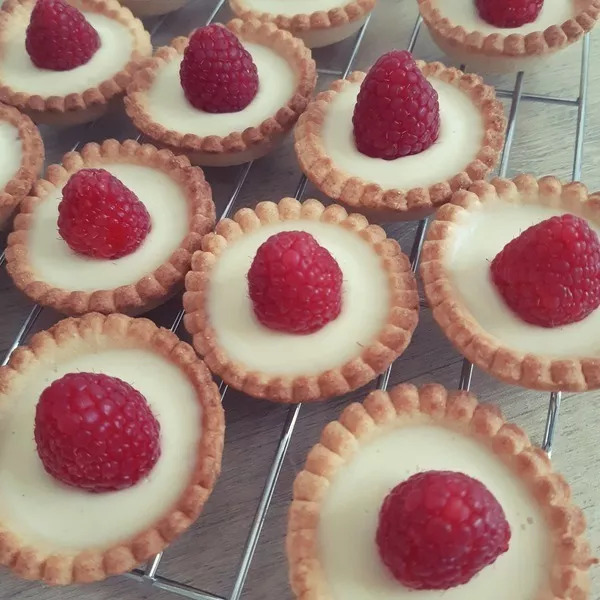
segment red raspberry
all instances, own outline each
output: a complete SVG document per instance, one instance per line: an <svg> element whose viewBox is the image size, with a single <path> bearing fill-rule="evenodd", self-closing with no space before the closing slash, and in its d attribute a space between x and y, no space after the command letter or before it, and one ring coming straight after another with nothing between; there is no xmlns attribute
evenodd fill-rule
<svg viewBox="0 0 600 600"><path fill-rule="evenodd" d="M365 77L361 85L353 115L354 136L357 149L362 153L371 157L392 160L405 156L419 153L430 147L438 139L440 124L438 94L423 75L408 51L392 51L381 56Z"/></svg>
<svg viewBox="0 0 600 600"><path fill-rule="evenodd" d="M476 0L476 5L479 15L484 21L496 27L503 28L516 28L528 23L534 22L540 14L544 0Z"/></svg>
<svg viewBox="0 0 600 600"><path fill-rule="evenodd" d="M483 568L491 564L502 554L508 550L511 531L502 508L490 491L481 482L461 473L446 471L429 471L416 474L394 488L385 499L380 512L376 539L381 559L397 580L405 586L414 589L433 589L444 590L466 583Z"/></svg>
<svg viewBox="0 0 600 600"><path fill-rule="evenodd" d="M78 253L96 258L109 259L116 259L131 253L139 247L152 227L150 217L143 203L118 179L103 169L82 169L71 176L62 191L63 196L58 208L59 213L58 222L59 233L72 250Z"/></svg>
<svg viewBox="0 0 600 600"><path fill-rule="evenodd" d="M272 236L259 247L248 273L249 293L257 319L268 328L289 333L304 334L312 333L320 329L339 315L342 301L342 272L338 264L328 250L319 245L309 233L297 231L285 231Z"/></svg>
<svg viewBox="0 0 600 600"><path fill-rule="evenodd" d="M100 46L100 38L97 32L88 22L80 11L63 0L37 0L32 12L26 35L25 46L31 60L38 68L59 71L70 70L87 63L93 56Z"/></svg>
<svg viewBox="0 0 600 600"><path fill-rule="evenodd" d="M38 454L47 472L58 480L68 485L92 492L103 492L122 489L132 486L149 473L160 456L160 426L142 394L120 379L99 374L81 372L68 374L55 381L42 392L36 409L35 424L35 438Z"/></svg>
<svg viewBox="0 0 600 600"><path fill-rule="evenodd" d="M180 81L187 100L196 108L209 113L227 113L240 111L250 104L257 92L259 84L257 68L250 54L242 45L236 36L223 26L214 24L197 29L191 36L180 66Z"/></svg>
<svg viewBox="0 0 600 600"><path fill-rule="evenodd" d="M584 318L600 305L600 242L597 235L589 226L585 220L570 214L559 217L553 217L529 228L507 244L491 263L491 275L496 288L510 308L526 322L545 327L554 327L576 322Z"/></svg>

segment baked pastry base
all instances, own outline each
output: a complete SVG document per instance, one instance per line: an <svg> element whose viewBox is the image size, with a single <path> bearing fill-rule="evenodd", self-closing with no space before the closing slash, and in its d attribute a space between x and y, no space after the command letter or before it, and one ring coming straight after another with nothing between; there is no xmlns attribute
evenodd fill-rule
<svg viewBox="0 0 600 600"><path fill-rule="evenodd" d="M135 348L146 349L163 357L183 372L196 390L198 401L202 407L202 431L197 454L197 462L191 481L171 510L150 528L105 550L93 548L73 555L61 554L48 555L48 551L31 547L10 531L10 522L4 521L0 526L0 563L25 579L41 580L50 585L61 585L99 581L109 576L125 573L160 552L191 525L199 516L220 472L225 423L219 392L208 370L189 345L180 341L176 335L146 319L134 319L118 314L106 316L92 312L79 319L70 318L59 322L48 330L35 334L29 345L17 348L6 367L0 367L0 385L6 394L21 377L27 377L28 369L39 360L51 361L69 354L108 348Z"/></svg>
<svg viewBox="0 0 600 600"><path fill-rule="evenodd" d="M543 596L543 600L586 600L589 596L589 567L597 561L591 557L590 548L585 536L585 518L581 510L571 503L569 486L563 477L553 472L549 457L539 448L532 446L525 432L516 425L505 422L499 410L490 404L479 404L474 396L466 392L448 392L441 385L431 384L418 388L409 384L401 384L387 392L376 391L369 394L363 404L353 403L344 410L339 420L329 423L323 430L320 441L309 452L304 470L297 475L293 489L293 499L289 512L286 544L291 586L296 596L303 600L332 600L320 559L318 535L321 505L331 482L339 469L359 452L362 443L395 426L408 427L413 418L420 424L428 422L452 429L472 438L494 452L498 459L512 468L515 474L531 491L546 517L555 547L554 565L548 574L552 590L551 597Z"/></svg>

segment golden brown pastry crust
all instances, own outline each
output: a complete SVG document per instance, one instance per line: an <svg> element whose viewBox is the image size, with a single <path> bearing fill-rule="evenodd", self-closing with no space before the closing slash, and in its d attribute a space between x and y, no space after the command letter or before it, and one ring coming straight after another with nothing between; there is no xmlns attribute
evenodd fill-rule
<svg viewBox="0 0 600 600"><path fill-rule="evenodd" d="M22 154L20 167L12 179L0 191L0 227L6 222L23 199L30 191L34 182L38 177L43 165L45 155L43 141L37 128L29 118L12 107L0 103L0 121L13 125L17 130L21 145Z"/></svg>
<svg viewBox="0 0 600 600"><path fill-rule="evenodd" d="M397 242L387 238L383 229L375 225L370 225L362 215L348 214L342 206L332 205L326 208L316 200L310 199L301 203L293 198L284 198L277 204L270 202L259 202L254 209L244 208L238 211L232 219L225 219L218 223L215 233L205 236L202 242L202 251L196 252L192 259L192 268L186 277L186 291L184 295L185 326L193 337L193 344L213 372L217 374L228 384L254 397L287 403L317 401L340 395L365 385L386 369L407 348L418 319L418 299L416 283L408 258L403 254ZM382 328L376 340L362 350L360 355L344 364L317 375L303 376L275 376L248 370L245 366L230 359L220 346L206 309L207 294L210 283L211 271L222 252L239 237L264 225L282 221L296 221L300 219L331 223L354 232L369 244L381 258L383 267L387 271L391 294L391 304L387 323Z"/></svg>
<svg viewBox="0 0 600 600"><path fill-rule="evenodd" d="M123 93L130 82L133 74L140 65L140 61L151 54L152 50L149 33L145 31L142 23L132 15L130 10L121 6L117 0L70 0L72 4L81 10L99 13L116 21L128 28L133 40L133 49L131 57L125 67L111 78L81 93L73 93L66 96L48 96L32 95L15 90L3 84L0 75L0 101L7 103L33 116L44 114L62 115L65 113L70 114L92 109L104 108L109 101ZM2 36L4 31L10 31L12 18L28 18L35 0L5 0L0 11L0 62L2 58Z"/></svg>
<svg viewBox="0 0 600 600"><path fill-rule="evenodd" d="M552 594L543 596L544 600L586 600L589 593L588 569L596 560L591 558L589 545L585 537L585 518L581 510L571 503L569 484L561 476L553 472L549 458L541 449L532 446L525 432L514 424L506 423L497 407L478 403L474 396L466 392L448 392L441 385L431 384L418 388L409 384L401 384L387 392L375 391L368 395L363 404L353 403L344 410L339 420L329 423L323 430L320 441L310 450L304 469L296 477L288 520L287 549L291 587L300 600L332 600L320 560L318 534L321 505L337 472L359 452L361 444L394 427L410 426L411 420L416 419L422 424L424 419L442 427L446 427L473 438L496 454L498 458L513 469L515 474L530 490L545 515L554 544L554 563L548 573Z"/></svg>
<svg viewBox="0 0 600 600"><path fill-rule="evenodd" d="M162 146L170 148L177 152L198 152L213 155L229 154L234 156L262 145L269 145L290 131L308 104L316 83L316 67L310 51L299 39L292 37L290 33L277 28L272 24L251 20L245 22L239 19L234 19L224 25L242 40L260 44L271 48L287 60L297 74L296 89L286 105L275 110L273 115L258 125L231 132L226 136L210 135L203 137L191 133L187 134L168 130L159 123L153 121L152 116L146 111L145 100L146 93L153 83L158 69L165 64L183 54L188 42L187 37L177 37L167 46L159 48L143 70L137 73L127 91L125 102L126 112L139 130Z"/></svg>
<svg viewBox="0 0 600 600"><path fill-rule="evenodd" d="M249 8L243 0L229 0L230 7L237 16L245 20L254 19L264 22L272 22L278 27L289 31L294 35L300 35L308 31L316 29L325 29L342 26L365 17L373 10L376 0L357 0L346 3L340 0L340 6L326 11L318 11L306 14L300 13L293 16L288 16L255 11Z"/></svg>
<svg viewBox="0 0 600 600"><path fill-rule="evenodd" d="M64 554L50 554L42 549L31 546L10 530L10 523L5 521L0 526L0 564L9 567L18 575L26 579L41 580L52 585L63 585L99 581L109 576L123 573L144 562L166 547L198 518L220 472L225 423L219 393L208 370L189 345L183 342L173 333L157 326L148 319L135 319L117 314L106 316L91 312L80 319L69 318L59 322L48 330L35 334L28 345L15 350L7 366L0 368L0 387L6 404L12 386L19 378L26 377L31 366L41 360L49 361L91 350L114 348L139 348L153 352L170 362L185 374L197 392L197 398L202 408L201 434L197 454L197 462L189 484L173 507L159 520L146 530L107 549L90 549L74 555Z"/></svg>
<svg viewBox="0 0 600 600"><path fill-rule="evenodd" d="M505 56L515 60L542 56L556 51L575 42L594 27L600 15L600 0L584 0L573 17L562 24L556 24L541 31L533 32L526 35L515 33L503 36L502 29L487 35L477 31L468 31L463 27L452 22L444 16L442 11L436 8L437 0L418 0L420 12L429 29L446 44L454 48L460 49L469 54L493 58Z"/></svg>
<svg viewBox="0 0 600 600"><path fill-rule="evenodd" d="M115 140L106 140L100 145L90 142L80 152L69 152L63 158L62 164L49 166L44 179L40 179L34 186L32 195L22 202L20 211L15 219L13 232L8 236L6 254L8 272L19 289L35 302L69 315L79 315L89 312L139 314L162 303L182 287L185 274L189 269L192 255L201 245L202 237L215 226L215 209L210 188L200 168L191 166L184 156L174 156L169 150L159 150L148 144L140 144L130 139L122 143ZM190 217L189 231L176 250L159 267L136 282L112 289L101 289L89 292L57 288L45 282L42 273L36 273L29 262L28 249L28 238L34 219L33 213L51 191L64 184L72 174L81 169L119 162L140 165L158 169L170 177L181 189L189 205Z"/></svg>
<svg viewBox="0 0 600 600"><path fill-rule="evenodd" d="M589 195L584 185L578 182L563 184L555 177L548 176L538 180L530 175L521 175L512 180L495 178L489 183L477 182L467 190L460 191L453 195L451 203L441 207L429 229L422 253L421 272L425 293L438 325L462 355L478 367L503 381L532 389L548 391L581 391L600 388L600 356L563 358L521 353L503 345L500 341L483 329L460 300L444 266L444 256L451 246L453 233L457 225L469 211L476 210L483 203L501 200L511 204L519 203L547 205L579 215L600 224L600 198L598 194Z"/></svg>
<svg viewBox="0 0 600 600"><path fill-rule="evenodd" d="M367 74L355 71L345 80L336 80L328 90L319 94L300 118L295 131L295 149L301 168L314 185L329 197L359 211L384 218L411 218L416 214L421 216L430 212L437 206L449 200L453 192L467 187L476 180L485 179L496 164L503 145L506 122L502 105L496 98L494 89L484 84L478 75L466 74L454 68L448 68L440 63L416 62L426 77L434 77L451 84L464 92L473 102L473 108L481 112L485 129L484 138L475 158L460 172L449 179L430 186L410 189L384 189L375 183L353 176L337 166L327 153L322 140L322 129L331 103L337 94L352 83L361 83Z"/></svg>

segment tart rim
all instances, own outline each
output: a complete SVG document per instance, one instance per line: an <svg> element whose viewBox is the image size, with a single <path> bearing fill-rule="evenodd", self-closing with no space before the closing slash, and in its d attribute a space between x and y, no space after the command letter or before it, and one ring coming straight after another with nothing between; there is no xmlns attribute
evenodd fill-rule
<svg viewBox="0 0 600 600"><path fill-rule="evenodd" d="M345 79L339 79L332 83L328 90L317 95L300 118L295 129L295 153L302 171L314 185L329 197L354 209L403 212L432 209L448 200L454 191L467 187L477 180L485 179L497 163L503 146L506 121L502 104L496 97L494 88L485 84L480 76L463 72L438 62L427 63L416 59L417 65L426 77L435 77L463 91L472 101L473 107L480 111L483 121L484 132L482 142L475 158L459 173L445 180L426 187L417 187L406 190L398 188L385 189L375 183L353 175L338 167L328 155L322 140L322 131L330 105L338 93L351 84L362 83L366 76L365 72L355 71Z"/></svg>
<svg viewBox="0 0 600 600"><path fill-rule="evenodd" d="M377 0L340 0L340 6L324 11L314 11L310 13L298 13L292 16L256 11L246 6L244 0L229 0L229 5L232 11L240 18L244 20L254 19L264 22L271 22L280 28L290 31L294 34L302 34L311 30L326 29L343 26L367 16L373 9Z"/></svg>
<svg viewBox="0 0 600 600"><path fill-rule="evenodd" d="M512 180L495 178L489 183L477 182L467 190L459 191L453 195L451 202L439 209L429 229L423 249L420 271L426 296L435 320L443 332L461 354L473 364L504 382L540 391L584 391L600 388L600 357L566 357L558 358L521 352L510 348L486 331L476 320L458 298L444 265L445 252L451 247L453 230L465 214L486 202L498 200L513 204L534 204L551 206L568 212L573 209L579 214L594 215L599 223L600 194L588 194L587 188L579 182L563 183L553 175L537 179L531 175L520 175Z"/></svg>
<svg viewBox="0 0 600 600"><path fill-rule="evenodd" d="M588 6L563 23L549 26L545 30L532 32L528 34L513 33L506 35L502 33L502 27L496 32L487 35L475 30L468 30L444 17L441 10L435 6L437 0L418 0L420 13L428 28L432 30L446 43L454 47L458 47L470 53L496 58L502 56L517 59L542 56L561 49L575 42L594 27L600 15L600 0L588 0Z"/></svg>
<svg viewBox="0 0 600 600"><path fill-rule="evenodd" d="M132 53L124 68L105 81L82 92L71 93L63 96L52 96L44 97L40 95L21 92L3 84L0 76L0 101L12 105L22 111L33 113L47 112L54 113L70 113L108 104L111 99L124 92L133 75L140 65L140 61L150 54L152 50L149 33L145 30L141 21L133 16L130 10L121 6L117 0L76 0L75 6L80 9L101 14L127 27L132 37ZM2 30L10 28L10 20L16 10L21 6L30 6L33 0L5 0L0 10L0 42L2 37Z"/></svg>
<svg viewBox="0 0 600 600"><path fill-rule="evenodd" d="M439 384L428 384L418 388L411 384L401 384L386 392L377 390L370 393L362 403L353 403L346 407L338 420L330 422L323 430L319 441L309 452L304 469L297 475L293 485L293 499L289 509L286 542L290 583L295 596L302 600L332 600L319 556L318 530L321 504L338 469L353 459L362 442L390 429L396 422L398 427L407 426L414 417L428 419L432 424L450 428L475 439L508 465L529 489L546 517L546 523L554 542L555 553L551 575L552 594L548 600L587 598L589 590L588 568L597 561L591 557L589 544L585 536L586 525L584 513L570 501L570 486L563 477L553 471L549 457L541 449L531 445L527 434L519 427L506 421L497 407L480 403L470 392L447 390Z"/></svg>
<svg viewBox="0 0 600 600"><path fill-rule="evenodd" d="M294 70L298 78L294 92L285 105L276 109L273 114L258 125L231 132L227 136L212 135L202 136L191 133L183 133L167 129L152 118L145 108L145 95L154 82L158 69L182 54L187 46L189 38L181 36L174 38L169 45L158 48L154 54L134 76L124 99L125 111L137 129L157 142L167 147L186 152L201 152L213 155L226 154L238 154L244 151L269 142L272 138L286 134L295 124L299 116L306 109L316 84L316 65L309 50L301 40L270 23L263 23L254 19L243 21L239 19L233 19L224 25L239 38L268 47L285 59L290 68Z"/></svg>
<svg viewBox="0 0 600 600"><path fill-rule="evenodd" d="M211 189L199 167L192 167L185 156L176 156L168 150L159 150L149 144L141 144L130 139L120 144L117 140L109 139L100 144L88 143L78 152L67 152L59 164L50 165L46 170L45 179L39 179L34 185L31 195L24 200L14 222L14 229L8 236L6 250L6 268L17 288L34 302L54 309L64 314L78 315L90 312L110 313L115 312L137 313L154 307L165 301L182 285L194 251L200 248L202 236L213 228L215 221L215 211ZM132 283L112 288L89 291L66 290L45 282L42 274L37 274L29 262L28 238L34 219L35 208L46 199L48 193L65 184L69 176L83 168L102 168L105 163L133 164L159 170L170 178L181 190L187 202L190 216L188 232L173 252L159 266Z"/></svg>
<svg viewBox="0 0 600 600"><path fill-rule="evenodd" d="M215 233L209 234L202 239L202 249L193 255L191 269L186 278L186 291L183 298L185 327L193 337L193 345L211 370L233 387L253 397L284 403L310 402L338 396L360 387L371 381L403 353L410 341L418 320L418 299L416 281L408 259L402 252L398 243L387 236L381 227L369 224L365 216L349 213L339 205L325 206L317 200L311 199L301 202L292 198L284 198L277 204L270 202L259 202L254 209L242 208L230 219L224 219L217 224ZM390 306L387 319L374 340L357 356L343 364L318 374L277 376L246 368L243 364L231 360L220 346L206 307L211 271L219 256L236 239L265 225L288 221L293 222L299 219L328 223L355 233L370 245L373 251L382 258L382 268L387 272L390 289Z"/></svg>
<svg viewBox="0 0 600 600"><path fill-rule="evenodd" d="M30 365L49 355L58 348L72 344L74 340L83 340L97 347L106 347L106 339L115 342L114 347L147 349L169 361L181 371L196 390L197 399L202 408L202 434L199 441L197 463L191 474L191 480L175 504L155 523L143 531L104 550L84 550L73 554L45 553L19 540L18 536L0 524L0 563L26 579L40 579L51 585L67 585L73 583L88 583L128 571L157 554L182 533L198 518L220 472L225 424L219 392L206 366L197 356L189 344L181 341L173 332L159 327L148 319L127 317L121 314L102 315L98 313L89 313L80 318L68 318L60 321L47 330L35 334L28 345L16 348L6 366L0 368L0 387L5 395L15 379L25 376Z"/></svg>
<svg viewBox="0 0 600 600"><path fill-rule="evenodd" d="M18 170L5 186L0 191L0 214L9 212L16 208L23 199L30 191L42 168L45 156L45 151L43 141L38 129L29 117L10 105L0 103L0 122L7 122L16 128L21 145L21 162Z"/></svg>

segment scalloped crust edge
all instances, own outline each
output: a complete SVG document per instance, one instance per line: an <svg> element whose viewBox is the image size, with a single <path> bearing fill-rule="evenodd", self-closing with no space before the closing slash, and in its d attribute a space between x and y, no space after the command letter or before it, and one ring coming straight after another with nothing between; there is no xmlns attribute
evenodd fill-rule
<svg viewBox="0 0 600 600"><path fill-rule="evenodd" d="M0 191L0 229L7 224L16 208L30 191L34 182L38 177L42 169L45 156L44 145L39 131L30 118L23 114L13 107L0 103L0 123L4 122L16 127L21 145L21 162L17 172Z"/></svg>
<svg viewBox="0 0 600 600"><path fill-rule="evenodd" d="M291 198L284 198L277 204L270 202L259 202L254 209L242 208L230 219L225 219L218 223L215 232L204 237L201 251L196 252L192 259L192 268L186 277L186 290L183 301L186 314L184 320L185 327L193 337L194 347L203 357L209 368L231 386L252 396L284 403L310 402L338 396L360 387L371 381L394 361L408 346L418 320L418 298L416 281L407 258L396 241L388 238L382 228L369 224L364 216L347 213L343 207L336 205L326 206L314 199L301 202ZM294 221L302 219L331 223L353 232L368 243L381 258L383 267L387 271L391 292L391 304L387 323L382 328L376 340L361 350L361 354L345 364L317 375L280 377L267 375L256 371L249 371L241 364L231 360L220 346L205 307L211 272L221 253L239 237L273 222Z"/></svg>
<svg viewBox="0 0 600 600"><path fill-rule="evenodd" d="M129 9L122 7L117 0L72 0L73 4L80 9L96 12L115 20L128 28L133 39L133 48L131 58L124 68L106 81L81 93L72 93L65 96L55 96L43 97L39 95L32 95L14 90L0 82L0 101L15 107L31 116L34 120L54 122L82 122L82 118L87 119L86 114L93 118L106 109L109 101L123 94L134 73L140 66L142 60L151 55L152 47L149 34L144 28L142 22L135 18ZM5 0L0 11L0 39L3 29L10 28L10 19L14 13L31 4L33 0Z"/></svg>
<svg viewBox="0 0 600 600"><path fill-rule="evenodd" d="M153 120L151 115L146 112L146 92L151 86L160 67L182 54L188 43L188 37L175 37L169 46L158 48L154 55L134 77L125 97L125 110L137 129L162 146L190 155L193 162L205 165L211 157L215 163L234 164L247 159L235 159L249 152L264 154L286 134L290 131L309 102L316 84L316 66L309 49L299 39L269 23L262 23L255 20L245 21L234 19L224 25L241 39L268 46L284 57L297 73L296 89L286 105L278 108L275 113L259 125L232 132L226 136L211 135L202 137L194 134L185 134L167 129Z"/></svg>
<svg viewBox="0 0 600 600"><path fill-rule="evenodd" d="M169 150L158 150L153 146L129 140L122 143L110 138L99 145L95 143L87 143L80 152L69 152L63 158L62 163L49 166L44 179L40 179L34 186L32 194L21 203L21 209L14 222L14 229L8 237L6 250L7 270L17 287L34 302L69 315L80 315L88 312L140 314L164 302L182 287L185 275L189 269L192 255L201 245L202 237L215 226L215 211L211 190L200 167L191 167L186 157L173 155ZM189 231L178 247L164 263L134 283L111 289L96 290L91 292L60 289L44 282L41 276L35 273L29 261L28 250L28 237L34 220L33 213L50 191L65 183L70 175L84 167L100 167L104 164L116 162L131 163L158 169L167 175L182 189L190 208L190 224Z"/></svg>
<svg viewBox="0 0 600 600"><path fill-rule="evenodd" d="M439 62L427 63L415 61L425 76L438 78L456 87L470 97L476 110L481 112L485 129L484 138L475 158L463 170L447 180L427 187L419 187L408 190L396 189L384 189L376 184L351 175L338 168L328 155L321 139L321 133L329 107L335 96L351 83L362 83L367 73L354 72L345 80L336 80L328 90L319 94L300 118L295 130L295 150L301 169L315 186L328 196L352 209L381 220L421 218L430 213L438 206L448 201L455 191L466 188L475 181L485 179L497 164L504 142L506 123L503 106L496 98L494 88L485 84L478 75L464 73L458 69L446 67Z"/></svg>
<svg viewBox="0 0 600 600"><path fill-rule="evenodd" d="M220 472L225 424L219 393L208 370L189 344L182 342L174 333L156 326L152 321L140 318L136 319L117 314L106 316L91 312L81 318L70 318L62 320L48 330L35 334L28 345L15 350L7 366L0 368L0 387L5 395L15 380L27 374L28 369L42 357L46 358L59 348L81 341L95 348L108 347L142 348L148 349L170 361L186 375L196 390L202 409L202 435L199 444L197 462L189 484L173 507L160 520L144 531L105 550L92 549L73 555L47 555L41 550L25 544L4 525L0 525L0 562L24 579L41 580L50 585L62 585L99 581L109 576L125 573L160 552L191 525L199 516Z"/></svg>
<svg viewBox="0 0 600 600"><path fill-rule="evenodd" d="M440 208L429 229L423 249L420 271L426 296L436 321L446 336L460 352L473 364L504 382L535 390L576 392L600 388L600 357L588 357L556 358L521 353L502 345L500 341L485 331L458 299L444 266L444 257L451 244L451 238L457 224L470 211L475 209L483 203L500 199L511 204L524 203L551 206L600 222L600 193L589 195L586 187L578 182L562 184L556 177L548 176L537 179L530 175L521 175L512 180L496 178L489 183L477 182L467 190L460 191L453 195L451 203Z"/></svg>
<svg viewBox="0 0 600 600"><path fill-rule="evenodd" d="M529 489L544 513L554 542L555 556L549 575L552 592L543 600L586 600L589 594L588 568L598 561L591 557L589 544L585 536L586 527L584 513L571 503L570 487L563 477L553 472L549 458L541 449L532 446L525 432L517 426L506 422L496 406L479 404L474 396L466 392L449 392L441 385L431 384L418 388L410 384L400 384L388 392L374 391L367 396L363 404L354 403L346 407L338 421L331 422L324 428L319 442L309 452L304 470L297 475L293 488L293 499L289 512L286 544L291 588L300 600L332 600L319 557L318 531L321 505L338 470L359 452L361 443L375 437L381 429L387 431L397 423L401 426L410 426L410 420L417 417L422 421L423 417L438 425L448 427L474 438L510 467Z"/></svg>

